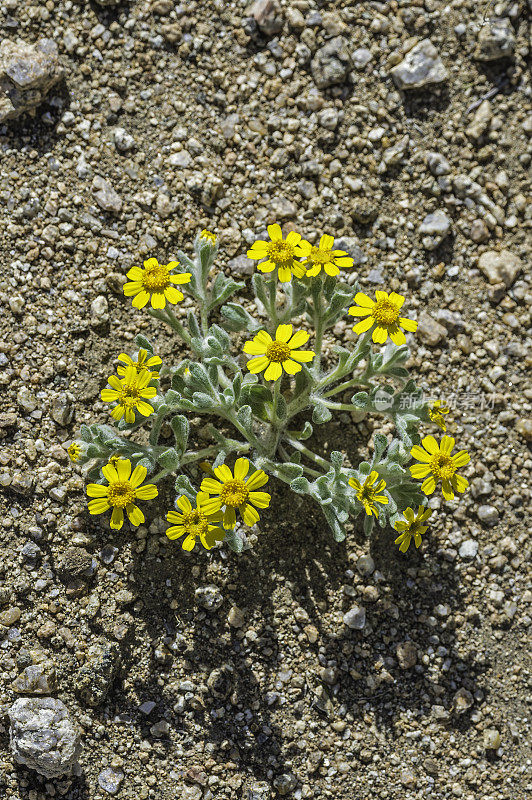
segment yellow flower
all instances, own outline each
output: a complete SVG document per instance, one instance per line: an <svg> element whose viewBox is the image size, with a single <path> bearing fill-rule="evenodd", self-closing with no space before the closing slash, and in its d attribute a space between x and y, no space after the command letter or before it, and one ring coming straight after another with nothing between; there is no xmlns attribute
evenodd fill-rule
<svg viewBox="0 0 532 800"><path fill-rule="evenodd" d="M167 513L167 520L175 524L165 532L169 539L176 539L186 534L186 537L182 543L182 549L190 551L195 547L197 537L206 549L211 549L217 541L222 541L226 535L224 531L217 523L221 523L223 515L220 511L208 514L204 510L205 504L209 499L209 494L199 491L196 498L196 506L195 510L186 496L180 496L176 501L177 507L181 509L182 513L171 511Z"/></svg>
<svg viewBox="0 0 532 800"><path fill-rule="evenodd" d="M154 356L147 358L148 352L144 349L140 349L137 355L137 359L134 361L131 357L124 353L121 353L117 358L118 361L123 362L124 366L121 363L117 368L118 375L125 376L127 367L132 366L138 371L139 375L145 371L151 374L151 379L154 380L159 378L159 372L151 371L150 367L159 365L163 362L160 357Z"/></svg>
<svg viewBox="0 0 532 800"><path fill-rule="evenodd" d="M67 449L67 452L72 462L77 462L81 455L82 449L79 443L75 442L72 442Z"/></svg>
<svg viewBox="0 0 532 800"><path fill-rule="evenodd" d="M383 491L387 483L382 478L377 484L376 482L379 476L377 471L372 471L362 484L355 478L349 478L349 484L355 491L357 499L363 504L366 514L370 517L372 513L378 518L378 510L375 503L386 505L389 501L386 496L378 493Z"/></svg>
<svg viewBox="0 0 532 800"><path fill-rule="evenodd" d="M217 237L216 236L213 232L208 231L207 229L203 229L200 233L199 235L201 239L208 240L214 245L216 242Z"/></svg>
<svg viewBox="0 0 532 800"><path fill-rule="evenodd" d="M420 505L416 514L410 506L404 510L404 520L397 521L394 526L400 534L395 540L395 544L399 544L399 550L404 553L407 551L413 537L416 548L419 548L422 540L421 537L427 531L428 527L422 524L431 516L432 511L424 506Z"/></svg>
<svg viewBox="0 0 532 800"><path fill-rule="evenodd" d="M154 398L157 393L156 388L148 385L152 378L150 371L139 374L134 366L126 366L125 375L121 380L114 374L107 379L111 389L102 389L101 398L104 402L114 402L118 404L111 410L111 415L116 421L125 417L126 422L131 423L135 422L135 410L147 418L155 410L146 400Z"/></svg>
<svg viewBox="0 0 532 800"><path fill-rule="evenodd" d="M135 500L139 499L146 500L154 498L158 495L158 490L154 484L141 485L146 477L147 471L144 466L138 465L132 472L130 459L117 459L114 465L108 464L102 468L103 474L109 485L91 484L87 486L88 497L97 498L90 501L88 505L89 512L93 515L103 513L112 508L110 527L119 530L123 525L125 509L132 525L137 526L145 521L144 513L135 505Z"/></svg>
<svg viewBox="0 0 532 800"><path fill-rule="evenodd" d="M353 267L354 262L353 258L349 257L347 252L333 249L334 239L331 235L324 234L321 238L318 247L312 246L308 241L302 240L299 244L304 256L302 263L307 269L306 274L309 277L317 276L323 267L326 274L331 276L335 276L339 274L340 268L349 268Z"/></svg>
<svg viewBox="0 0 532 800"><path fill-rule="evenodd" d="M427 495L432 494L435 490L437 482L441 480L442 484L442 492L445 499L450 500L454 499L454 490L460 493L464 492L469 484L466 478L456 474L457 469L469 463L471 456L464 450L460 451L452 457L451 452L455 444L455 438L443 435L440 446L432 435L428 435L422 439L423 447L417 445L412 448L411 454L414 458L423 463L413 465L409 467L412 477L416 479L425 479L420 489Z"/></svg>
<svg viewBox="0 0 532 800"><path fill-rule="evenodd" d="M401 329L412 332L416 331L418 324L417 322L400 316L400 310L406 298L393 292L389 295L383 291L376 291L376 301L371 300L368 296L360 292L356 294L355 301L358 305L349 308L348 313L353 316L366 317L353 327L354 332L360 334L375 326L372 335L373 342L381 344L387 341L388 334L395 345L403 345L406 340L405 334Z"/></svg>
<svg viewBox="0 0 532 800"><path fill-rule="evenodd" d="M238 509L245 524L251 526L259 521L259 514L253 506L261 509L269 507L271 497L267 492L256 491L267 483L269 477L261 470L256 470L246 479L250 465L248 459L240 458L235 463L234 476L229 467L224 464L213 469L217 480L212 477L205 477L201 484L200 491L219 496L206 501L202 506L204 513L211 514L218 513L224 506L223 519L223 528L228 529L234 529L236 522L236 509Z"/></svg>
<svg viewBox="0 0 532 800"><path fill-rule="evenodd" d="M266 260L259 264L257 268L263 272L271 272L278 269L278 277L281 282L290 282L293 274L300 279L305 273L305 268L296 258L304 254L300 246L301 235L293 231L289 232L285 240L283 238L281 228L276 222L267 228L271 241L257 240L247 252L247 258L258 260L265 258Z"/></svg>
<svg viewBox="0 0 532 800"><path fill-rule="evenodd" d="M134 297L132 303L134 307L140 309L144 307L151 298L151 306L155 309L161 309L165 307L167 300L170 304L175 304L183 300L184 296L173 284L181 285L190 282L191 273L181 273L174 275L169 273L179 265L177 261L171 262L167 265L159 265L155 258L150 258L144 262L144 269L137 267L131 268L126 276L131 280L124 285L124 293L126 297Z"/></svg>
<svg viewBox="0 0 532 800"><path fill-rule="evenodd" d="M450 410L448 407L441 405L441 400L436 400L432 406L428 410L428 414L432 422L438 425L438 426L444 433L446 430L446 424L443 415L449 414Z"/></svg>
<svg viewBox="0 0 532 800"><path fill-rule="evenodd" d="M278 325L275 336L275 340L265 331L261 331L250 341L246 342L243 349L245 353L256 357L249 360L247 366L251 373L256 374L265 370L264 379L274 381L281 377L283 370L292 376L302 369L300 362L310 362L315 356L314 352L306 350L296 352L297 349L307 342L310 337L305 331L298 331L292 335L292 325Z"/></svg>

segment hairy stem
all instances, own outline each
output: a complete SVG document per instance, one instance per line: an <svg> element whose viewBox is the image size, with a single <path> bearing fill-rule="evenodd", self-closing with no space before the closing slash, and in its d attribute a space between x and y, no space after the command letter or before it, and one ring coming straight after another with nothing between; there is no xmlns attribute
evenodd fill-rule
<svg viewBox="0 0 532 800"><path fill-rule="evenodd" d="M300 442L285 435L283 440L285 441L312 461L326 471L328 471L332 468L330 462L316 454Z"/></svg>

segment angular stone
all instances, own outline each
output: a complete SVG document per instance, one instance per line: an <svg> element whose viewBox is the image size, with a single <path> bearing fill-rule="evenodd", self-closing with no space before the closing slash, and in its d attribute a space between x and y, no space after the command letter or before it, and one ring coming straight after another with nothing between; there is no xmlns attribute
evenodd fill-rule
<svg viewBox="0 0 532 800"><path fill-rule="evenodd" d="M361 630L365 627L366 621L366 611L364 607L360 607L355 605L343 615L343 622L350 628L356 630Z"/></svg>
<svg viewBox="0 0 532 800"><path fill-rule="evenodd" d="M343 83L347 77L351 64L351 60L349 52L347 40L341 36L337 36L329 41L317 51L311 63L311 70L313 78L318 88L327 88L331 86Z"/></svg>
<svg viewBox="0 0 532 800"><path fill-rule="evenodd" d="M399 665L402 670L407 670L413 667L417 662L417 649L414 643L408 640L397 645L396 653Z"/></svg>
<svg viewBox="0 0 532 800"><path fill-rule="evenodd" d="M447 334L446 328L440 324L426 312L422 311L419 316L418 323L418 334L422 342L430 346L435 346L445 338Z"/></svg>
<svg viewBox="0 0 532 800"><path fill-rule="evenodd" d="M423 237L422 242L425 249L432 250L439 246L443 240L449 233L451 229L451 221L445 212L441 210L437 210L424 218L418 230Z"/></svg>
<svg viewBox="0 0 532 800"><path fill-rule="evenodd" d="M506 17L499 18L495 17L488 20L482 27L478 36L478 43L474 55L477 60L486 61L491 61L513 57L515 46L515 37L511 21Z"/></svg>
<svg viewBox="0 0 532 800"><path fill-rule="evenodd" d="M12 682L11 686L14 691L19 694L39 696L49 695L55 691L57 687L56 675L52 662L48 661L44 661L37 664L33 664L25 668L21 674Z"/></svg>
<svg viewBox="0 0 532 800"><path fill-rule="evenodd" d="M251 9L251 14L261 32L268 36L273 36L281 31L283 27L283 19L281 9L278 0L256 0Z"/></svg>
<svg viewBox="0 0 532 800"><path fill-rule="evenodd" d="M10 722L10 746L16 762L36 771L47 778L54 778L70 773L73 765L77 760L80 750L80 734L70 721L67 708L60 700L48 698L21 698L15 701L8 711Z"/></svg>
<svg viewBox="0 0 532 800"><path fill-rule="evenodd" d="M478 258L478 267L488 279L491 284L495 284L504 283L507 288L512 284L523 266L521 259L510 251L505 249L500 251L491 250L484 253Z"/></svg>
<svg viewBox="0 0 532 800"><path fill-rule="evenodd" d="M429 39L424 39L409 51L401 62L392 68L390 72L395 83L399 89L417 89L431 84L440 83L447 79L447 71L435 47Z"/></svg>
<svg viewBox="0 0 532 800"><path fill-rule="evenodd" d="M116 643L103 640L89 647L87 655L87 662L79 669L75 682L75 689L78 696L85 704L91 707L97 707L105 700L120 665L120 650Z"/></svg>
<svg viewBox="0 0 532 800"><path fill-rule="evenodd" d="M59 60L57 46L52 39L40 39L33 46L20 40L13 42L4 38L0 42L0 122L15 118L28 111L33 111L42 101L52 86L63 78L64 70Z"/></svg>
<svg viewBox="0 0 532 800"><path fill-rule="evenodd" d="M113 188L110 183L97 174L93 179L91 190L96 202L103 210L118 214L122 207L122 200L118 194Z"/></svg>
<svg viewBox="0 0 532 800"><path fill-rule="evenodd" d="M223 597L218 587L214 585L209 585L202 587L198 587L195 591L196 602L207 611L215 611L223 604Z"/></svg>
<svg viewBox="0 0 532 800"><path fill-rule="evenodd" d="M125 776L123 769L110 767L99 773L98 778L98 783L101 788L109 794L113 795L117 794Z"/></svg>

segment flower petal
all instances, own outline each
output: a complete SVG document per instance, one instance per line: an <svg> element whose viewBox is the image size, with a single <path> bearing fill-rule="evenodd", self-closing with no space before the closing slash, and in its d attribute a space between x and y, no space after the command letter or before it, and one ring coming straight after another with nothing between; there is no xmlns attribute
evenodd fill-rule
<svg viewBox="0 0 532 800"><path fill-rule="evenodd" d="M124 459L120 458L115 461L115 466L119 481L123 482L128 480L131 474L131 463L129 459Z"/></svg>
<svg viewBox="0 0 532 800"><path fill-rule="evenodd" d="M201 483L201 491L210 494L220 494L223 488L223 484L217 480L211 477L205 477Z"/></svg>
<svg viewBox="0 0 532 800"><path fill-rule="evenodd" d="M352 316L366 317L372 314L372 309L362 307L358 306L352 306L348 309L348 313Z"/></svg>
<svg viewBox="0 0 532 800"><path fill-rule="evenodd" d="M178 303L184 299L183 293L178 290L173 286L168 286L164 291L164 296L170 303L174 304Z"/></svg>
<svg viewBox="0 0 532 800"><path fill-rule="evenodd" d="M267 227L268 234L272 241L277 241L282 240L282 231L280 226L277 222L268 226Z"/></svg>
<svg viewBox="0 0 532 800"><path fill-rule="evenodd" d="M458 468L462 467L469 463L470 459L470 456L468 452L464 450L461 450L453 456L454 465Z"/></svg>
<svg viewBox="0 0 532 800"><path fill-rule="evenodd" d="M89 513L92 515L104 513L106 511L110 508L110 505L106 498L99 498L89 502L88 507Z"/></svg>
<svg viewBox="0 0 532 800"><path fill-rule="evenodd" d="M287 235L285 241L289 244L293 246L297 245L300 243L301 239L301 234L300 234L295 231L290 231Z"/></svg>
<svg viewBox="0 0 532 800"><path fill-rule="evenodd" d="M214 473L219 480L223 483L233 480L233 475L230 469L226 464L222 464L214 469Z"/></svg>
<svg viewBox="0 0 532 800"><path fill-rule="evenodd" d="M436 486L436 482L433 476L431 475L422 483L421 490L427 495L431 495L434 491Z"/></svg>
<svg viewBox="0 0 532 800"><path fill-rule="evenodd" d="M249 494L249 501L254 505L259 508L265 508L269 507L271 500L271 495L265 492L251 491Z"/></svg>
<svg viewBox="0 0 532 800"><path fill-rule="evenodd" d="M264 355L266 351L266 346L263 344L254 340L252 341L247 341L244 345L243 352L250 355Z"/></svg>
<svg viewBox="0 0 532 800"><path fill-rule="evenodd" d="M247 475L249 471L250 464L248 459L240 457L236 461L234 467L234 475L235 479L240 480L244 480Z"/></svg>
<svg viewBox="0 0 532 800"><path fill-rule="evenodd" d="M223 520L223 526L226 530L230 529L234 529L236 522L236 514L235 509L231 506L227 506L224 511Z"/></svg>
<svg viewBox="0 0 532 800"><path fill-rule="evenodd" d="M136 496L138 499L147 500L152 499L158 496L158 491L157 487L153 484L146 484L136 489Z"/></svg>
<svg viewBox="0 0 532 800"><path fill-rule="evenodd" d="M422 441L423 446L431 455L435 455L439 452L439 448L438 444L436 440L432 435L428 435L423 438Z"/></svg>
<svg viewBox="0 0 532 800"><path fill-rule="evenodd" d="M460 475L455 474L451 480L452 485L456 490L457 492L462 493L468 488L469 484L468 480L464 477Z"/></svg>
<svg viewBox="0 0 532 800"><path fill-rule="evenodd" d="M411 455L418 460L423 462L428 463L432 460L432 456L425 450L418 445L415 445L411 450Z"/></svg>
<svg viewBox="0 0 532 800"><path fill-rule="evenodd" d="M122 528L124 519L123 509L119 507L114 507L111 517L110 523L110 527L113 529L118 530Z"/></svg>
<svg viewBox="0 0 532 800"><path fill-rule="evenodd" d="M181 545L183 550L188 551L189 551L193 550L196 542L196 538L194 534L189 534L184 540Z"/></svg>
<svg viewBox="0 0 532 800"><path fill-rule="evenodd" d="M268 367L265 372L264 377L266 380L270 380L274 381L280 378L282 374L282 368L280 363L276 362L270 362Z"/></svg>
<svg viewBox="0 0 532 800"><path fill-rule="evenodd" d="M259 488L265 485L268 481L268 477L263 470L255 470L248 479L246 483L246 487L250 492Z"/></svg>
<svg viewBox="0 0 532 800"><path fill-rule="evenodd" d="M398 323L403 329L409 332L415 332L418 326L418 322L416 321L405 318L399 318Z"/></svg>
<svg viewBox="0 0 532 800"><path fill-rule="evenodd" d="M405 297L394 292L391 292L388 299L392 303L399 309L401 308L405 301Z"/></svg>
<svg viewBox="0 0 532 800"><path fill-rule="evenodd" d="M286 373L290 375L294 375L298 373L302 369L301 365L292 359L288 359L281 364Z"/></svg>
<svg viewBox="0 0 532 800"><path fill-rule="evenodd" d="M310 339L310 334L302 330L298 330L300 331L295 332L288 342L290 349L298 348L305 344Z"/></svg>
<svg viewBox="0 0 532 800"><path fill-rule="evenodd" d="M377 326L372 334L372 338L375 343L379 344L383 344L387 340L388 336L388 330L381 326Z"/></svg>
<svg viewBox="0 0 532 800"><path fill-rule="evenodd" d="M293 351L291 354L291 358L299 362L306 363L312 361L316 354L312 351Z"/></svg>
<svg viewBox="0 0 532 800"><path fill-rule="evenodd" d="M245 524L251 527L258 522L260 518L258 513L253 506L249 503L245 503L239 507L240 513Z"/></svg>
<svg viewBox="0 0 532 800"><path fill-rule="evenodd" d="M137 526L145 522L145 517L143 513L138 506L131 503L126 506L126 511L130 521L132 525Z"/></svg>
<svg viewBox="0 0 532 800"><path fill-rule="evenodd" d="M108 464L102 467L102 474L110 484L113 483L118 482L119 480L118 474L114 466Z"/></svg>
<svg viewBox="0 0 532 800"><path fill-rule="evenodd" d="M291 270L287 267L278 267L278 277L280 282L286 283L291 281L292 275Z"/></svg>
<svg viewBox="0 0 532 800"><path fill-rule="evenodd" d="M107 497L108 491L109 486L105 486L98 484L92 483L87 485L86 490L88 496L96 498Z"/></svg>
<svg viewBox="0 0 532 800"><path fill-rule="evenodd" d="M389 334L392 341L395 345L399 346L405 344L406 340L405 334L397 327L393 328L395 329L390 330Z"/></svg>
<svg viewBox="0 0 532 800"><path fill-rule="evenodd" d="M354 300L357 305L372 309L375 304L375 302L365 294L359 291L355 296Z"/></svg>
<svg viewBox="0 0 532 800"><path fill-rule="evenodd" d="M151 304L152 308L157 309L161 309L165 307L166 303L164 292L154 292L151 296Z"/></svg>
<svg viewBox="0 0 532 800"><path fill-rule="evenodd" d="M147 304L150 298L149 293L145 291L141 291L133 298L132 304L135 308L140 309L144 308Z"/></svg>
<svg viewBox="0 0 532 800"><path fill-rule="evenodd" d="M248 369L252 374L256 374L263 371L267 368L270 363L266 356L260 356L252 358L248 361L247 366Z"/></svg>
<svg viewBox="0 0 532 800"><path fill-rule="evenodd" d="M353 327L353 331L357 334L363 333L369 330L375 322L373 317L370 316L364 319L359 322Z"/></svg>
<svg viewBox="0 0 532 800"><path fill-rule="evenodd" d="M413 478L417 479L421 479L427 476L430 472L430 466L423 464L416 464L409 467L410 472Z"/></svg>
<svg viewBox="0 0 532 800"><path fill-rule="evenodd" d="M141 465L137 465L131 475L130 482L132 487L135 488L139 487L145 479L147 474L147 470L145 466Z"/></svg>
<svg viewBox="0 0 532 800"><path fill-rule="evenodd" d="M293 325L289 324L278 325L275 335L275 340L279 342L287 343L292 335Z"/></svg>

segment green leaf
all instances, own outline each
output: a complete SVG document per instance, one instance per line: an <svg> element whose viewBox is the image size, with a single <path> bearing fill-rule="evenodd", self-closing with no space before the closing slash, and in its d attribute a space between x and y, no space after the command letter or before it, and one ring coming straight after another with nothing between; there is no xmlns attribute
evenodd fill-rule
<svg viewBox="0 0 532 800"><path fill-rule="evenodd" d="M265 280L263 276L259 273L255 273L252 277L252 285L256 296L263 306L267 308L269 304L269 300L266 293Z"/></svg>
<svg viewBox="0 0 532 800"><path fill-rule="evenodd" d="M298 477L291 481L290 488L295 492L299 494L304 494L310 492L310 483L306 477Z"/></svg>
<svg viewBox="0 0 532 800"><path fill-rule="evenodd" d="M219 272L213 288L210 302L208 306L208 310L211 311L226 300L237 291L244 288L245 284L242 282L237 282L223 275L224 274ZM223 281L219 281L219 288L216 287L216 283L221 275L222 277Z"/></svg>
<svg viewBox="0 0 532 800"><path fill-rule="evenodd" d="M330 455L330 461L332 465L335 470L339 470L342 468L344 460L344 456L341 452L337 451L332 451Z"/></svg>
<svg viewBox="0 0 532 800"><path fill-rule="evenodd" d="M147 352L153 354L153 347L150 342L145 336L141 334L137 334L135 337L135 342L136 346L140 349L141 348L147 350Z"/></svg>
<svg viewBox="0 0 532 800"><path fill-rule="evenodd" d="M374 436L374 449L373 464L379 461L387 446L388 442L387 437L381 434L377 433Z"/></svg>
<svg viewBox="0 0 532 800"><path fill-rule="evenodd" d="M341 543L346 537L346 532L344 526L340 522L333 509L329 506L324 506L322 503L321 509L333 533L334 540Z"/></svg>
<svg viewBox="0 0 532 800"><path fill-rule="evenodd" d="M365 514L364 522L363 526L364 534L369 537L373 531L374 523L374 519L373 515L369 515Z"/></svg>
<svg viewBox="0 0 532 800"><path fill-rule="evenodd" d="M252 333L259 330L262 326L244 309L239 305L235 303L226 303L220 310L221 314L224 319L224 324L227 330L234 331L246 330Z"/></svg>
<svg viewBox="0 0 532 800"><path fill-rule="evenodd" d="M224 541L232 551L237 553L241 553L243 549L244 543L243 537L234 529L226 531Z"/></svg>
<svg viewBox="0 0 532 800"><path fill-rule="evenodd" d="M252 425L252 408L248 405L243 405L238 409L237 414L237 418L241 425L247 429L250 429Z"/></svg>
<svg viewBox="0 0 532 800"><path fill-rule="evenodd" d="M286 462L284 463L275 465L275 470L277 477L286 482L291 482L303 475L303 467L292 462Z"/></svg>
<svg viewBox="0 0 532 800"><path fill-rule="evenodd" d="M162 452L157 458L160 465L165 469L174 471L178 469L180 465L181 461L181 456L175 448L169 448Z"/></svg>
<svg viewBox="0 0 532 800"><path fill-rule="evenodd" d="M182 453L186 450L190 429L190 425L187 418L182 415L175 415L170 422L176 442L177 449Z"/></svg>
<svg viewBox="0 0 532 800"><path fill-rule="evenodd" d="M189 410L194 410L194 403L199 408L203 409L207 409L212 408L216 406L218 401L213 399L212 396L206 394L201 392L194 392L192 397L193 399L193 403L188 404ZM181 405L184 405L183 400Z"/></svg>
<svg viewBox="0 0 532 800"><path fill-rule="evenodd" d="M202 339L202 335L198 320L196 316L193 311L189 311L187 315L187 322L189 330L191 337L195 338Z"/></svg>
<svg viewBox="0 0 532 800"><path fill-rule="evenodd" d="M82 424L80 430L80 437L82 441L86 442L90 442L92 441L92 437L90 429L87 425Z"/></svg>
<svg viewBox="0 0 532 800"><path fill-rule="evenodd" d="M369 396L367 392L359 392L352 396L351 401L354 407L361 410L365 410L369 408L370 404L370 400Z"/></svg>
<svg viewBox="0 0 532 800"><path fill-rule="evenodd" d="M331 411L322 403L316 398L313 398L315 404L313 408L312 419L314 423L318 424L322 424L330 420L332 417Z"/></svg>
<svg viewBox="0 0 532 800"><path fill-rule="evenodd" d="M291 438L301 441L304 441L311 437L313 430L311 423L307 420L304 425L303 429L299 432L295 431L289 431L288 434Z"/></svg>
<svg viewBox="0 0 532 800"><path fill-rule="evenodd" d="M195 503L197 490L193 486L187 476L183 474L177 476L175 483L175 490L178 495L185 495L193 503Z"/></svg>

